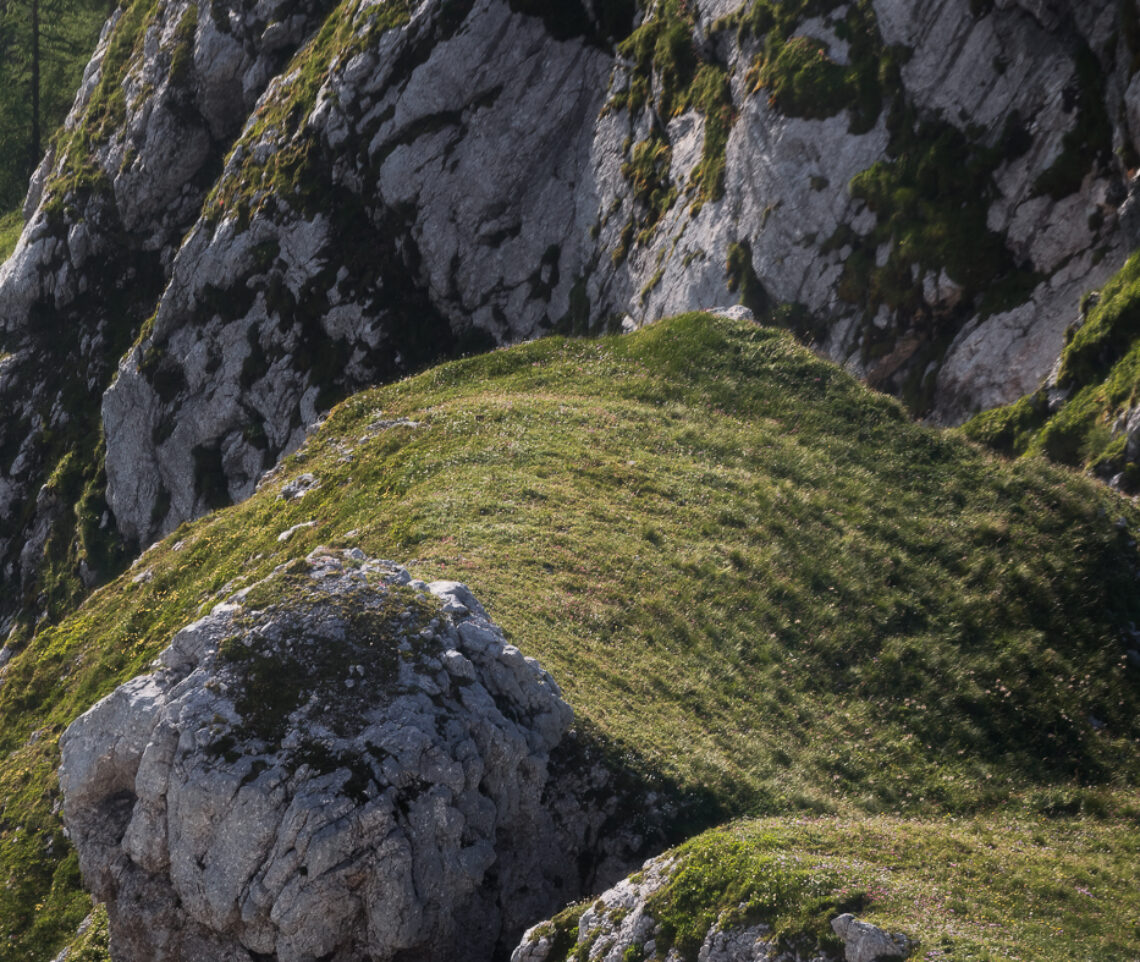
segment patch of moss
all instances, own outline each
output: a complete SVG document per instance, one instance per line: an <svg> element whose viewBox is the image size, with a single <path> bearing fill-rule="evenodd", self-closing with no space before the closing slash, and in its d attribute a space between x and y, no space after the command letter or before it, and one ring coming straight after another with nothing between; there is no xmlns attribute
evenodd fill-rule
<svg viewBox="0 0 1140 962"><path fill-rule="evenodd" d="M786 115L825 120L847 109L850 113L849 129L856 135L872 129L882 110L884 78L896 53L885 48L879 34L872 5L864 0L851 5L835 25L837 37L850 45L849 65L843 66L831 59L827 45L820 40L794 33L799 23L810 17L825 17L844 5L828 0L812 0L778 4L760 0L727 21L736 25L739 37L763 38L763 46L755 56L748 78L754 91L767 90L770 105Z"/></svg>
<svg viewBox="0 0 1140 962"><path fill-rule="evenodd" d="M0 263L7 259L15 248L21 235L24 225L22 208L18 207L0 216Z"/></svg>
<svg viewBox="0 0 1140 962"><path fill-rule="evenodd" d="M1026 150L1028 143L1020 116L1011 115L996 142L989 147L945 121L921 117L904 99L898 98L891 109L889 158L854 176L849 191L877 215L875 227L863 237L842 230L825 244L825 250L848 244L854 249L845 260L838 287L839 297L863 309L862 350L865 362L884 361L884 375L916 415L929 410L935 379L925 374L933 362L936 366L964 320L973 314L1008 310L1027 299L1041 278L1014 258L1003 237L987 227L987 210L996 190L992 176L1000 164ZM926 304L922 278L943 272L961 289L950 304ZM888 324L880 324L885 308Z"/></svg>
<svg viewBox="0 0 1140 962"><path fill-rule="evenodd" d="M126 77L143 55L144 39L157 14L159 0L131 0L124 7L114 28L100 68L100 79L93 91L80 121L70 131L61 128L56 138L55 149L61 161L57 166L59 173L50 178L44 189L44 209L49 216L60 217L66 205L110 188L106 175L95 160L95 148L107 143L121 129L126 116Z"/></svg>
<svg viewBox="0 0 1140 962"><path fill-rule="evenodd" d="M438 614L411 589L382 584L378 578L348 590L329 591L300 564L300 570L282 571L252 588L243 603L247 612L238 619L235 634L218 648L219 664L233 671L239 693L234 702L243 721L240 731L221 733L274 745L283 737L290 715L316 697L328 701L321 716L339 730L359 719L342 718L334 706L343 699L346 680L364 690L374 691L369 700L395 680L400 656L397 644L406 639L424 644L417 634Z"/></svg>
<svg viewBox="0 0 1140 962"><path fill-rule="evenodd" d="M265 204L285 204L298 213L311 214L327 208L327 198L319 193L323 179L318 173L320 147L316 135L307 125L319 91L333 69L373 43L379 34L407 23L412 9L411 0L384 0L380 3L368 3L363 0L342 0L326 17L318 33L297 53L281 74L283 78L263 100L230 154L244 158L231 172L219 179L205 201L202 216L210 224L232 215L244 224ZM272 140L276 147L265 156L255 151L256 145Z"/></svg>
<svg viewBox="0 0 1140 962"><path fill-rule="evenodd" d="M67 962L111 962L109 922L105 905L100 904L94 908L74 940L68 947Z"/></svg>
<svg viewBox="0 0 1140 962"><path fill-rule="evenodd" d="M798 864L778 851L775 838L760 836L744 840L731 830L717 830L699 836L675 850L679 863L670 873L669 882L649 899L645 910L661 927L656 939L662 951L675 950L685 962L695 962L708 931L717 923L727 929L762 922L773 927L775 937L789 939L802 933L798 930L810 921L822 932L821 920L835 902L825 897L839 887L839 877L824 866Z"/></svg>
<svg viewBox="0 0 1140 962"><path fill-rule="evenodd" d="M904 123L890 145L891 160L881 161L852 179L850 191L876 214L878 224L867 238L876 246L888 243L892 248L886 265L871 270L865 278L856 278L847 270L844 277L853 285L864 284L864 304L916 311L922 291L914 281L914 268L921 274L944 268L951 279L963 287L963 298L970 299L1003 277L1016 273L1017 267L1002 237L987 227L986 212L995 190L991 176L1003 158L999 151L988 151L974 144L958 128L941 121L918 121L913 128Z"/></svg>
<svg viewBox="0 0 1140 962"><path fill-rule="evenodd" d="M640 230L636 238L638 243L645 243L660 221L672 206L677 196L676 188L671 184L669 173L673 150L666 139L652 134L648 139L634 145L630 159L622 165L622 174L630 184L632 198L644 212L636 222Z"/></svg>
<svg viewBox="0 0 1140 962"><path fill-rule="evenodd" d="M1101 291L1085 322L1073 335L1063 349L1057 384L1063 388L1082 388L1103 379L1130 350L1140 336L1140 253L1133 253L1122 268Z"/></svg>
<svg viewBox="0 0 1140 962"><path fill-rule="evenodd" d="M696 209L723 196L727 140L736 117L726 68L699 52L693 40L695 21L693 11L681 0L655 0L640 26L619 45L619 53L632 63L626 88L613 93L606 110L628 110L634 114L651 105L657 122L648 138L634 147L634 154L622 172L633 185L633 197L642 209L631 216L628 240L632 239L635 224L642 244L679 197L678 186L670 184L667 157L664 169L645 170L646 151L660 159L662 151L671 151L661 123L692 109L704 118L704 138L701 158L684 190ZM651 173L657 189L646 197L645 174ZM624 259L625 237L614 257L619 262Z"/></svg>
<svg viewBox="0 0 1140 962"><path fill-rule="evenodd" d="M174 40L174 48L170 58L169 80L172 85L181 86L188 81L193 64L193 53L198 21L198 8L196 3L190 2L175 31Z"/></svg>
<svg viewBox="0 0 1140 962"><path fill-rule="evenodd" d="M850 106L853 92L847 85L847 71L828 56L826 45L822 42L805 36L796 36L784 43L775 57L763 60L755 74L756 88L768 90L770 104L784 114L814 119L827 119Z"/></svg>
<svg viewBox="0 0 1140 962"><path fill-rule="evenodd" d="M578 944L578 929L580 918L590 906L591 902L587 900L567 906L555 915L550 921L542 925L534 934L535 940L545 938L551 940L548 956L551 960L565 960Z"/></svg>
<svg viewBox="0 0 1140 962"><path fill-rule="evenodd" d="M961 428L966 436L1007 456L1019 456L1027 450L1034 435L1048 418L1047 401L1042 391L1022 398L1012 405L993 409L977 414Z"/></svg>

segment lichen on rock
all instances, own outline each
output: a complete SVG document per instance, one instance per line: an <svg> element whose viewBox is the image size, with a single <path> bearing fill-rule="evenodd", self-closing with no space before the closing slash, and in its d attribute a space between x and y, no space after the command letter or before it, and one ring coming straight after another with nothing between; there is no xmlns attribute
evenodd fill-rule
<svg viewBox="0 0 1140 962"><path fill-rule="evenodd" d="M252 959L270 955L282 961L489 957L501 938L516 934L540 912L577 893L576 806L552 803L551 756L574 718L551 676L507 641L466 587L452 582L418 583L399 565L365 558L361 552L320 549L233 596L176 635L151 672L120 687L72 725L61 741L65 817L88 887L109 906L114 957L124 960Z"/></svg>

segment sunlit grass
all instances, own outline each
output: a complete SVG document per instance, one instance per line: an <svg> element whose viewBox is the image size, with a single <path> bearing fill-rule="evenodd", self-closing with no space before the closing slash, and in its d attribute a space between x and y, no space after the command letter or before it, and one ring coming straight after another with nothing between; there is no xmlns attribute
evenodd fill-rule
<svg viewBox="0 0 1140 962"><path fill-rule="evenodd" d="M0 262L6 260L11 254L15 248L23 229L24 221L21 208L17 208L0 215Z"/></svg>
<svg viewBox="0 0 1140 962"><path fill-rule="evenodd" d="M1135 824L1066 819L985 816L962 819L902 819L886 816L840 818L828 816L761 819L736 823L701 835L670 853L676 859L667 887L649 899L646 909L662 927L656 939L676 946L684 959L694 961L705 934L715 921L727 926L766 922L775 936L802 946L824 946L841 956L842 948L828 922L843 911L919 942L912 958L950 962L1084 960L1091 962L1124 962L1135 959L1140 942L1140 892L1135 884L1135 865L1140 852L1140 828Z"/></svg>
<svg viewBox="0 0 1140 962"><path fill-rule="evenodd" d="M0 796L7 800L0 855L0 959L44 958L87 909L71 872L46 899L65 849L54 814L56 741L67 723L117 683L143 670L176 630L235 590L324 542L407 563L417 577L465 580L518 645L553 671L584 728L666 788L692 800L698 821L740 814L939 815L983 812L1128 817L1135 799L1140 692L1121 638L1128 621L1140 621L1134 507L1090 481L1038 461L1005 464L965 442L910 423L899 408L773 330L688 314L622 338L541 341L446 365L348 400L252 499L179 529L59 626L45 630L8 666L0 693ZM297 502L278 498L282 482L311 471L321 484ZM280 542L280 533L310 520L316 524ZM417 425L377 426L403 417Z"/></svg>

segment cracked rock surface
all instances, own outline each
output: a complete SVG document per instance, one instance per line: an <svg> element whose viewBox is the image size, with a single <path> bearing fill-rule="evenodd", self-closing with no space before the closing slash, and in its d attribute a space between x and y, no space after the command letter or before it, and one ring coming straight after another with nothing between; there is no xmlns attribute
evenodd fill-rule
<svg viewBox="0 0 1140 962"><path fill-rule="evenodd" d="M574 718L551 676L507 641L467 588L451 581L424 585L395 564L365 558L361 553L320 549L215 607L212 613L178 632L150 674L126 683L75 722L62 738L64 814L89 889L109 906L114 957L122 961L254 960L269 957L282 961L491 958L496 946L588 885L579 858L588 849L617 851L597 830L614 813L601 804L586 812L575 795L591 777L583 768L558 776L556 754Z"/></svg>
<svg viewBox="0 0 1140 962"><path fill-rule="evenodd" d="M653 915L652 898L669 885L680 864L678 858L668 853L646 861L640 870L604 892L581 915L575 930L560 934L554 921L545 921L530 927L511 956L511 962L563 962L569 944L575 958L585 958L593 962L655 962L681 962L686 957L662 938L662 927ZM784 943L766 923L732 926L716 921L709 928L698 951L698 962L839 962L839 955ZM906 957L914 946L905 936L888 934L845 913L834 920L832 926L844 943L844 962L869 962ZM699 911L699 894L688 908Z"/></svg>

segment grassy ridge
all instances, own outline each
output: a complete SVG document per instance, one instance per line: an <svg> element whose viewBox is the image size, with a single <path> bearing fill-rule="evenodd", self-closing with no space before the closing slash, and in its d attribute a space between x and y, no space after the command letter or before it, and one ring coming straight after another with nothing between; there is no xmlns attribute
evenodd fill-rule
<svg viewBox="0 0 1140 962"><path fill-rule="evenodd" d="M517 643L551 669L584 724L679 786L733 813L890 813L912 817L997 811L1135 819L1140 689L1121 642L1124 625L1140 619L1137 548L1125 529L1140 520L1131 505L1089 481L1038 461L1004 463L960 440L911 424L897 403L872 393L778 332L701 315L685 315L620 339L550 339L446 365L394 385L362 393L339 406L313 438L249 501L182 527L60 626L44 631L8 665L0 695L1 798L0 959L45 958L87 910L54 815L57 737L68 722L114 685L144 669L176 630L237 588L325 542L409 562L416 577L466 580ZM321 484L298 501L278 497L282 482L311 471ZM282 542L283 531L315 521Z"/></svg>

